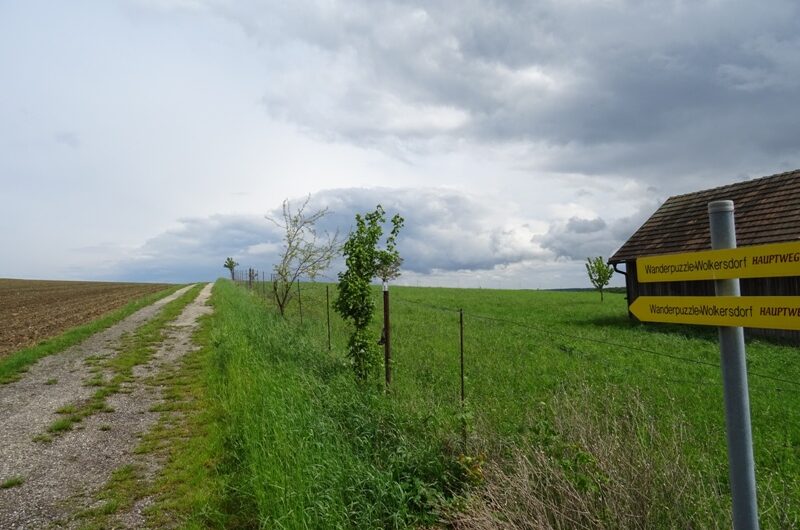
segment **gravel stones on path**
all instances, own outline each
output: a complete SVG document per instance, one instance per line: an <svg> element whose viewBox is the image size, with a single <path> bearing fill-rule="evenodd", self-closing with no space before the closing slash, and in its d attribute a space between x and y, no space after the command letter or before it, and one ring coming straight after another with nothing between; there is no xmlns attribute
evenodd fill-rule
<svg viewBox="0 0 800 530"><path fill-rule="evenodd" d="M110 478L112 471L130 462L139 438L157 421L158 413L149 410L162 399L160 390L144 383L144 379L155 373L166 363L173 363L193 347L191 337L200 315L211 310L205 304L210 295L212 285L208 283L199 295L167 329L166 336L147 363L135 368L133 382L125 383L121 392L107 398L114 411L94 414L86 418L72 430L55 437L50 443L35 442L34 437L46 431L47 427L60 417L56 412L60 407L88 399L95 390L83 384L93 375L90 360L113 357L123 335L131 332L156 315L164 305L185 293L190 287L184 288L63 352L42 359L20 380L0 387L0 482L13 477L22 477L23 483L12 488L0 489L0 528L46 528L68 524L74 511L91 505L94 495Z"/></svg>

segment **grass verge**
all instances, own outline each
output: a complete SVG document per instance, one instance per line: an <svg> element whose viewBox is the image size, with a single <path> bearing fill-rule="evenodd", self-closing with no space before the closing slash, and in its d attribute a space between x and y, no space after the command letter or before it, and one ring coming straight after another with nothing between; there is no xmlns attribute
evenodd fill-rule
<svg viewBox="0 0 800 530"><path fill-rule="evenodd" d="M222 483L221 520L224 526L242 528L399 528L435 524L443 507L456 501L468 481L468 472L459 453L458 419L436 409L407 407L383 393L382 385L360 386L343 355L326 353L305 332L264 308L257 298L227 282L218 282L215 289L215 313L213 317L210 392L221 413L219 428L220 449L216 471Z"/></svg>
<svg viewBox="0 0 800 530"><path fill-rule="evenodd" d="M6 384L18 380L27 367L44 357L59 352L84 340L90 336L111 326L137 311L178 290L182 286L175 286L130 302L125 306L94 321L71 329L58 336L46 340L36 345L11 354L0 360L0 384Z"/></svg>

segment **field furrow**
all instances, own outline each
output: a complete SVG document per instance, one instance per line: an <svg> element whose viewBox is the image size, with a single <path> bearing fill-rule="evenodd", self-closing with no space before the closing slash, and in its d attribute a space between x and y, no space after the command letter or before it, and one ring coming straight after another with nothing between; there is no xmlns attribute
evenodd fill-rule
<svg viewBox="0 0 800 530"><path fill-rule="evenodd" d="M163 290L170 286L162 284L51 281L0 279L0 356L28 347L76 326L86 323L123 306L133 300Z"/></svg>

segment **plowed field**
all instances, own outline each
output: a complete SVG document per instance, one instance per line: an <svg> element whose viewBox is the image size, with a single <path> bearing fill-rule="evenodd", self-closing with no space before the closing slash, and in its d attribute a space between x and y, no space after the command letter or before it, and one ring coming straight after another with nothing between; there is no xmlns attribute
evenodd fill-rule
<svg viewBox="0 0 800 530"><path fill-rule="evenodd" d="M123 306L135 299L165 289L168 285L158 284L90 282L23 280L0 279L0 358L4 355L35 344L44 339L57 335L70 328L86 323Z"/></svg>

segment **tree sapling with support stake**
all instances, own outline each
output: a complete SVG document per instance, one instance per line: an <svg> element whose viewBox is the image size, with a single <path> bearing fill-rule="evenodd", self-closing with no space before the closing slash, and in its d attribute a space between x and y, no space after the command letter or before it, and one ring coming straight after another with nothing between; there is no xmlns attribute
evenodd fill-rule
<svg viewBox="0 0 800 530"><path fill-rule="evenodd" d="M382 224L386 222L384 209L379 204L374 211L364 215L356 214L356 228L349 236L343 247L347 269L339 274L338 295L334 303L335 310L346 320L350 320L354 328L348 341L348 351L357 380L366 382L370 370L375 363L374 339L371 340L368 328L373 317L374 303L370 285L372 280L377 277L382 279L385 283L399 275L399 269L402 261L396 248L396 239L404 221L398 213L391 218L392 228L384 249L379 249L378 245L383 233ZM390 351L384 341L387 387L391 378ZM388 330L386 320L383 335L385 340ZM388 285L385 291L388 303ZM388 314L384 316L388 322Z"/></svg>

